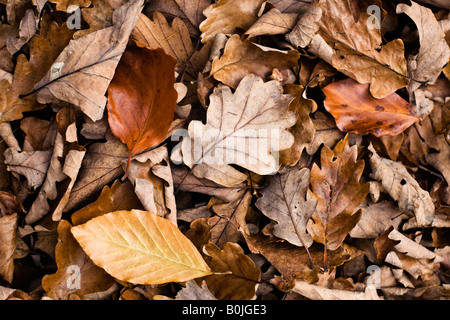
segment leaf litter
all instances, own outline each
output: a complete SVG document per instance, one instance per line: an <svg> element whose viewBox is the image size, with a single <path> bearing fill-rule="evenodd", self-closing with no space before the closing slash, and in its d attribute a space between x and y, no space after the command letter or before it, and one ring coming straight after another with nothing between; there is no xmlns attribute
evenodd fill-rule
<svg viewBox="0 0 450 320"><path fill-rule="evenodd" d="M403 299L444 300L450 299L450 208L450 70L450 9L445 1L428 1L282 0L105 1L92 3L84 0L38 2L25 0L20 4L0 2L0 298L28 300L60 299L161 300L346 300L350 299L391 300ZM69 11L72 4L81 9Z"/></svg>

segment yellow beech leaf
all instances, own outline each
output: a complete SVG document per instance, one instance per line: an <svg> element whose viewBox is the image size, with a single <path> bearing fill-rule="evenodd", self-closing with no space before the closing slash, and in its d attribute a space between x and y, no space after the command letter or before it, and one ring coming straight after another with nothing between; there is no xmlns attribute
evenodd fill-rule
<svg viewBox="0 0 450 320"><path fill-rule="evenodd" d="M213 273L190 240L171 222L148 211L133 210L129 211L116 211L95 218L82 225L71 228L72 233L83 249L95 263L117 279L135 284L161 284L171 282L184 282L192 279L209 275Z"/></svg>

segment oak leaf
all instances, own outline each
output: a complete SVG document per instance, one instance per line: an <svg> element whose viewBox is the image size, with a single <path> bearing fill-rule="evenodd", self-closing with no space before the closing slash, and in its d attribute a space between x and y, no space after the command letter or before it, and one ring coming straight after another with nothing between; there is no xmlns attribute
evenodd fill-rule
<svg viewBox="0 0 450 320"><path fill-rule="evenodd" d="M207 17L199 26L199 28L202 33L201 38L203 43L213 40L216 34L221 33L227 34L228 33L234 33L237 28L246 30L253 25L253 23L257 21L257 15L264 1L262 0L244 0L240 1L226 0L219 0L218 2L213 4L206 8L202 13Z"/></svg>
<svg viewBox="0 0 450 320"><path fill-rule="evenodd" d="M71 232L91 259L100 267L117 279L137 284L161 284L171 282L182 282L212 274L212 272L195 247L181 232L173 223L150 212L137 210L129 211L116 211L91 219L87 223L72 228Z"/></svg>
<svg viewBox="0 0 450 320"><path fill-rule="evenodd" d="M211 104L208 108L206 126L197 120L191 121L188 128L190 139L183 139L181 144L182 158L183 162L190 167L195 175L200 178L206 178L225 186L233 186L244 181L246 176L230 166L231 163L241 166L261 175L269 174L275 172L280 166L272 153L290 147L293 142L293 137L286 129L292 126L295 122L295 115L287 109L292 96L283 94L281 84L276 81L263 82L261 78L255 75L249 75L242 80L233 95L229 87L222 85L218 85L210 97ZM203 146L203 152L194 152L199 145ZM193 140L197 144L194 149Z"/></svg>
<svg viewBox="0 0 450 320"><path fill-rule="evenodd" d="M276 68L282 71L289 69L297 65L300 55L298 51L292 50L284 52L276 51L265 51L250 41L246 40L242 41L236 33L226 43L223 55L219 58L214 59L212 63L211 74L213 74L214 78L231 87L236 88L241 80L246 76L250 74L255 74L259 76L265 80L272 72Z"/></svg>
<svg viewBox="0 0 450 320"><path fill-rule="evenodd" d="M14 271L14 254L16 247L17 232L18 222L18 213L15 212L11 214L5 215L1 214L0 217L0 278L2 278L9 283L11 283L13 279Z"/></svg>
<svg viewBox="0 0 450 320"><path fill-rule="evenodd" d="M139 47L132 47L124 53L113 78L108 88L108 121L114 135L127 145L129 152L128 162L126 170L127 175L131 157L157 145L165 139L173 119L177 98L177 92L174 87L175 79L174 69L176 61L161 49L151 50Z"/></svg>
<svg viewBox="0 0 450 320"><path fill-rule="evenodd" d="M348 77L348 79L337 81L330 84L323 88L323 91L326 96L324 103L326 110L334 116L337 126L341 131L362 134L370 133L378 137L386 135L398 135L419 120L411 114L412 108L408 102L395 93L393 93L381 99L377 99L373 98L369 91L369 85L359 83Z"/></svg>
<svg viewBox="0 0 450 320"><path fill-rule="evenodd" d="M332 250L338 249L347 235L355 226L361 218L361 212L357 207L362 203L369 191L369 183L359 183L364 167L364 160L357 161L357 145L350 147L348 143L348 135L346 138L338 143L332 150L325 145L321 152L321 169L315 163L311 171L311 185L312 193L310 193L317 201L317 208L312 217L312 222L308 226L308 230L315 241L324 244L325 248L325 254L327 249ZM326 261L326 254L323 259Z"/></svg>
<svg viewBox="0 0 450 320"><path fill-rule="evenodd" d="M297 13L284 13L277 9L278 8L273 8L263 15L247 30L245 34L249 36L249 38L261 35L267 35L284 34L290 31L295 25L297 21L298 15Z"/></svg>
<svg viewBox="0 0 450 320"><path fill-rule="evenodd" d="M214 274L207 277L198 279L197 281L204 280L212 294L219 300L248 300L253 298L256 292L256 284L260 281L261 271L249 257L245 255L243 250L238 244L229 242L224 245L223 251L212 243L208 243L204 248L206 255L205 259L210 267L212 271L223 274Z"/></svg>
<svg viewBox="0 0 450 320"><path fill-rule="evenodd" d="M309 47L309 51L323 59L341 72L361 83L370 83L370 92L374 97L379 99L385 97L399 89L408 85L407 66L404 56L404 45L402 40L397 39L382 45L381 30L372 27L368 21L371 16L366 12L361 13L356 23L348 0L334 0L330 1L320 0L315 0L305 14L301 16L296 26L286 37L293 44L300 47Z"/></svg>

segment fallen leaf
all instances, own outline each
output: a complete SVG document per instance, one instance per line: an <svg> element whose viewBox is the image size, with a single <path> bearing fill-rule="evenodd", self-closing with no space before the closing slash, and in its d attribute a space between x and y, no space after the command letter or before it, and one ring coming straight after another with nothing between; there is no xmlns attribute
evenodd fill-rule
<svg viewBox="0 0 450 320"><path fill-rule="evenodd" d="M355 21L348 0L334 0L330 1L316 0L311 5L309 11L301 17L291 33L287 34L287 38L293 45L301 47L309 46L309 50L323 59L341 72L361 83L369 83L372 96L378 99L383 98L403 87L408 85L406 61L404 57L404 45L401 39L396 39L382 46L382 39L380 29L369 27L368 19L373 16L363 11L356 23Z"/></svg>
<svg viewBox="0 0 450 320"><path fill-rule="evenodd" d="M88 198L96 192L100 190L107 184L115 179L124 173L122 169L122 161L127 159L128 152L126 146L110 134L107 138L107 142L101 143L102 142L95 143L88 147L85 155L76 181L73 187L68 201L64 209L66 212L76 208Z"/></svg>
<svg viewBox="0 0 450 320"><path fill-rule="evenodd" d="M113 79L108 88L108 121L114 135L127 145L129 152L128 163L125 171L127 176L131 157L157 145L164 140L173 120L173 115L176 107L177 93L174 87L175 80L174 69L176 61L171 57L165 54L162 49L151 50L134 46L125 52L118 66Z"/></svg>
<svg viewBox="0 0 450 320"><path fill-rule="evenodd" d="M17 63L15 68L13 81L11 84L6 80L0 81L0 122L4 122L16 120L22 118L22 113L27 111L38 110L44 107L36 102L36 98L34 95L21 98L21 95L29 93L33 87L45 74L72 37L74 31L69 29L65 24L60 26L55 22L45 18L40 29L40 34L34 36L30 41L30 57L28 61L24 54L20 54L17 58Z"/></svg>
<svg viewBox="0 0 450 320"><path fill-rule="evenodd" d="M248 231L245 222L245 218L249 208L252 198L250 191L248 191L244 194L239 196L229 203L213 205L211 209L216 215L208 219L208 223L211 227L210 231L211 235L210 242L221 248L228 242L237 242L241 237L241 229Z"/></svg>
<svg viewBox="0 0 450 320"><path fill-rule="evenodd" d="M280 151L280 162L285 165L295 165L300 160L303 150L311 145L315 134L316 129L310 115L317 110L317 105L314 100L304 98L302 95L305 90L303 86L292 84L286 84L284 87L284 93L295 95L295 99L290 102L289 109L295 113L297 117L297 122L290 130L294 137L295 141L291 148Z"/></svg>
<svg viewBox="0 0 450 320"><path fill-rule="evenodd" d="M250 38L261 35L269 35L284 34L289 32L295 25L297 21L298 15L297 13L283 13L279 10L277 8L273 8L263 15L247 30L245 34Z"/></svg>
<svg viewBox="0 0 450 320"><path fill-rule="evenodd" d="M253 23L257 21L257 15L264 1L262 0L243 0L238 2L230 0L220 0L216 3L212 4L203 11L203 13L206 17L199 26L199 28L202 33L201 38L203 43L213 40L216 34L221 33L234 33L237 28L246 30L253 25Z"/></svg>
<svg viewBox="0 0 450 320"><path fill-rule="evenodd" d="M120 180L116 180L111 187L107 186L104 187L99 197L95 201L75 212L70 216L74 226L80 225L85 223L91 219L110 212L137 209L143 209L139 200L134 193L132 184L127 180L121 184Z"/></svg>
<svg viewBox="0 0 450 320"><path fill-rule="evenodd" d="M360 84L349 77L348 79L337 81L330 84L323 88L323 91L326 96L324 103L326 110L334 116L337 126L341 131L362 134L370 133L378 137L386 135L392 136L400 134L419 119L413 116L411 112L412 106L397 94L393 93L381 99L374 99L370 93L368 84Z"/></svg>
<svg viewBox="0 0 450 320"><path fill-rule="evenodd" d="M68 221L62 220L58 226L58 241L55 251L55 258L58 269L56 273L44 276L42 280L42 286L48 296L53 299L59 299L66 300L70 294L75 293L81 295L106 290L114 284L113 278L107 274L104 270L96 266L88 257L70 232L72 226Z"/></svg>
<svg viewBox="0 0 450 320"><path fill-rule="evenodd" d="M212 181L205 179L198 178L193 174L189 170L189 169L183 166L172 166L172 171L174 186L179 190L189 192L201 193L213 196L225 201L231 201L237 198L239 193L240 194L247 184L243 183L230 187L225 187Z"/></svg>
<svg viewBox="0 0 450 320"><path fill-rule="evenodd" d="M13 214L4 215L2 214L0 218L0 278L4 279L6 282L11 283L13 279L14 269L14 252L16 248L16 243L18 220L18 213L11 213Z"/></svg>
<svg viewBox="0 0 450 320"><path fill-rule="evenodd" d="M116 67L124 50L130 35L142 8L143 0L129 2L114 11L114 25L88 34L75 40L71 40L51 66L49 72L27 94L36 93L38 102L45 104L46 103L66 101L78 107L94 121L102 118L106 102L105 93L112 78Z"/></svg>
<svg viewBox="0 0 450 320"><path fill-rule="evenodd" d="M8 148L5 152L5 163L8 171L10 171L18 177L21 175L27 179L29 189L34 190L42 185L45 179L46 173L50 163L50 159L52 154L52 150L42 151L33 151L29 152L25 151L21 152L19 150Z"/></svg>
<svg viewBox="0 0 450 320"><path fill-rule="evenodd" d="M90 220L86 223L72 228L71 232L91 259L99 266L117 279L137 284L160 284L170 282L182 282L208 275L212 273L194 246L173 223L148 211L133 210L129 211L115 211Z"/></svg>
<svg viewBox="0 0 450 320"><path fill-rule="evenodd" d="M294 50L284 52L276 51L265 51L248 40L241 41L239 36L235 34L226 43L223 55L219 58L214 59L212 63L211 73L214 78L235 89L243 78L250 74L255 74L265 80L272 72L274 68L281 70L285 70L293 67L297 65L300 54Z"/></svg>
<svg viewBox="0 0 450 320"><path fill-rule="evenodd" d="M310 171L306 168L301 169L294 167L272 177L268 180L269 186L265 189L261 191L262 197L256 201L256 206L261 210L264 215L277 222L274 228L274 235L298 246L310 247L313 242L311 236L307 233L306 229L308 221L316 209L317 201L313 199L306 200L306 193L309 186L310 178Z"/></svg>
<svg viewBox="0 0 450 320"><path fill-rule="evenodd" d="M431 224L434 217L435 208L432 200L428 192L422 189L418 183L409 173L402 163L383 158L378 155L371 144L368 148L372 153L370 160L373 178L381 182L384 188L394 200L396 200L400 209L405 212L414 213L418 223L423 226Z"/></svg>
<svg viewBox="0 0 450 320"><path fill-rule="evenodd" d="M212 271L224 274L218 275L213 275L203 278L198 279L198 281L204 280L212 294L219 300L237 300L252 299L256 291L256 285L260 280L261 270L257 268L252 260L244 254L243 250L237 243L225 243L223 250L220 249L211 242L203 248L207 256L205 258Z"/></svg>
<svg viewBox="0 0 450 320"><path fill-rule="evenodd" d="M208 289L206 282L203 281L202 285L201 287L197 285L197 283L193 280L188 280L190 281L186 282L186 287L180 290L177 294L174 300L217 300Z"/></svg>
<svg viewBox="0 0 450 320"><path fill-rule="evenodd" d="M160 12L154 12L152 21L143 14L141 14L133 31L133 35L136 40L151 49L162 48L165 53L177 59L176 70L179 74L184 70L188 75L188 80L195 80L202 67L195 63L195 55L200 54L195 49L190 37L189 32L186 26L180 18L175 18L170 26L165 18Z"/></svg>
<svg viewBox="0 0 450 320"><path fill-rule="evenodd" d="M408 74L411 78L422 82L423 83L433 84L437 79L445 65L448 63L450 56L450 49L445 40L445 34L431 9L422 6L411 0L411 6L404 4L398 4L396 11L398 13L405 13L413 20L417 27L420 41L420 49L417 55L413 55L408 58ZM422 84L416 81L411 81L408 87L410 94Z"/></svg>
<svg viewBox="0 0 450 320"><path fill-rule="evenodd" d="M314 240L325 245L325 253L327 249L332 250L338 249L347 235L355 226L361 218L361 212L357 207L363 202L369 191L369 184L359 182L364 166L364 160L357 160L357 145L350 147L348 143L348 136L338 143L333 150L325 146L321 150L321 169L315 163L311 170L311 187L312 191L311 196L317 200L317 208L308 226L308 231ZM325 269L327 259L325 254L324 260Z"/></svg>
<svg viewBox="0 0 450 320"><path fill-rule="evenodd" d="M241 81L234 94L228 86L219 85L210 97L211 103L207 112L207 122L205 126L199 121L191 121L188 129L190 138L203 147L204 151L199 154L197 150L191 147L192 141L184 138L181 146L183 162L192 168L193 173L200 178L206 178L225 186L232 186L244 181L247 177L226 163L234 163L262 175L272 173L278 169L279 165L271 152L288 148L293 144L293 136L285 130L295 123L295 116L287 109L292 96L282 94L282 88L280 83L276 81L271 81L264 83L262 79L255 75L249 75ZM225 171L231 178L224 176Z"/></svg>
<svg viewBox="0 0 450 320"><path fill-rule="evenodd" d="M294 288L292 290L304 296L309 299L314 300L382 300L378 295L374 288L368 288L363 292L336 289L332 289L324 287L318 285L310 284L304 281L296 281Z"/></svg>

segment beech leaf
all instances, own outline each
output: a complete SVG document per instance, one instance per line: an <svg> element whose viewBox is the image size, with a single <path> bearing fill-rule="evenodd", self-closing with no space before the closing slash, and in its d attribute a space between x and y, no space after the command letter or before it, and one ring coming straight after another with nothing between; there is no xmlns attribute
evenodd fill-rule
<svg viewBox="0 0 450 320"><path fill-rule="evenodd" d="M177 100L177 92L174 87L175 79L174 69L176 61L161 49L150 50L146 48L134 47L125 52L108 89L108 120L112 131L122 142L126 144L129 152L126 174L128 173L128 168L131 157L156 145L164 140L172 122Z"/></svg>
<svg viewBox="0 0 450 320"><path fill-rule="evenodd" d="M378 137L387 135L391 136L400 134L410 126L419 120L411 114L412 108L408 102L395 93L393 93L381 99L374 99L370 93L368 84L360 84L349 77L348 79L343 80L331 83L322 89L326 97L324 103L326 110L334 116L337 125L340 130L346 132L353 132L359 134L365 134L370 133Z"/></svg>
<svg viewBox="0 0 450 320"><path fill-rule="evenodd" d="M212 274L210 269L194 246L173 223L150 212L137 210L129 211L116 211L91 219L87 223L71 228L72 233L88 255L95 263L117 279L137 284L161 284L169 282L182 282Z"/></svg>

